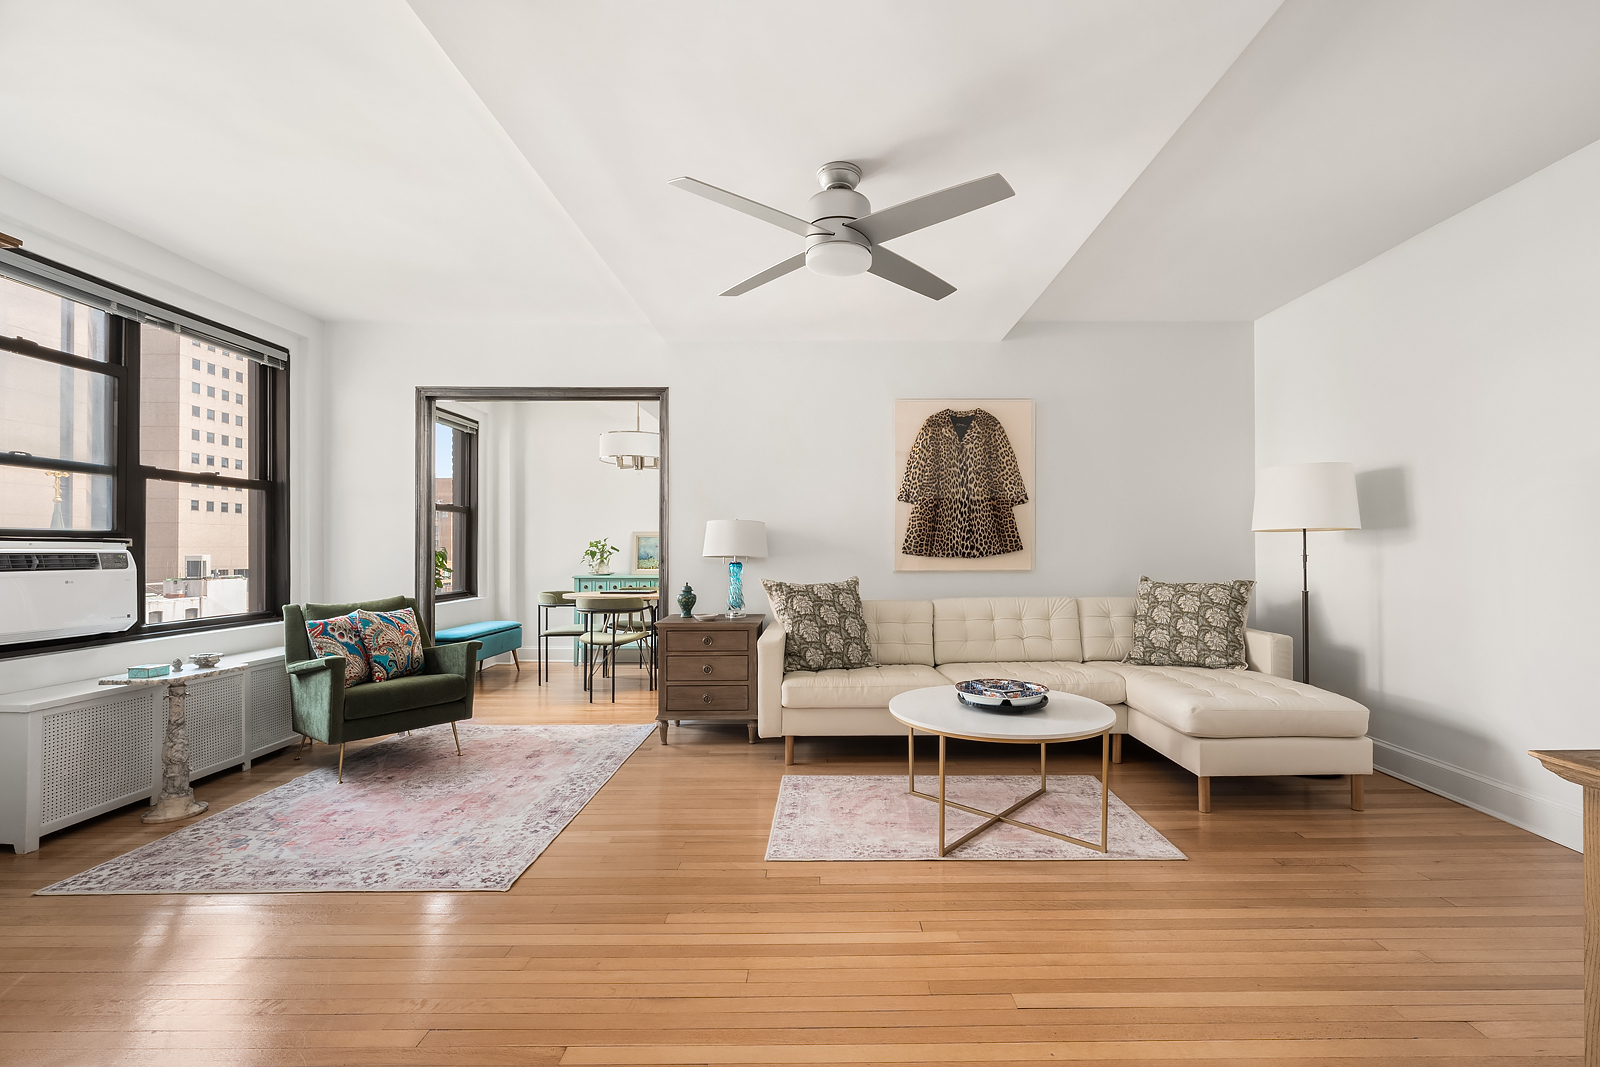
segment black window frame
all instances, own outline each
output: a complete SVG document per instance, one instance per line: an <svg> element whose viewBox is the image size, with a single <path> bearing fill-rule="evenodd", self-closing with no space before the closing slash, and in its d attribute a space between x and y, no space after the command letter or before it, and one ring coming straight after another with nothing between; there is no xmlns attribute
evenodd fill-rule
<svg viewBox="0 0 1600 1067"><path fill-rule="evenodd" d="M478 596L478 524L479 426L478 421L438 408L435 419L435 427L443 425L456 434L452 451L454 496L464 498L450 504L437 501L437 492L430 492L432 506L428 527L436 532L431 546L434 552L438 550L436 513L442 510L454 514L462 525L463 557L451 562L451 580L458 587L452 592L435 592L435 602L442 602L469 599Z"/></svg>
<svg viewBox="0 0 1600 1067"><path fill-rule="evenodd" d="M109 465L0 453L0 465L110 475L112 479L111 530L72 530L0 527L0 540L120 541L129 545L136 568L139 603L134 627L119 632L41 641L0 643L0 660L107 645L183 633L194 633L281 621L283 604L289 600L290 559L289 470L289 352L281 346L18 248L0 253L0 275L105 312L107 328L105 362L66 353L16 337L0 337L0 350L112 378L114 395L110 405L112 456ZM249 351L246 409L253 417L246 429L255 450L255 468L244 478L143 465L140 446L140 337L144 323L178 331L183 336ZM250 572L262 576L260 609L235 615L148 623L146 605L146 511L148 486L160 482L196 486L203 484L253 491L262 504L250 513Z"/></svg>

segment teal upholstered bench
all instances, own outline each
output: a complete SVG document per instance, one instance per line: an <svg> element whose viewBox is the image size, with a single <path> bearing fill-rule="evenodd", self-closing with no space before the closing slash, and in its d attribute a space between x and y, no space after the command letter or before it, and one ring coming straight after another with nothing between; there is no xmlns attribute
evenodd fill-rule
<svg viewBox="0 0 1600 1067"><path fill-rule="evenodd" d="M502 620L467 624L436 631L435 642L440 645L468 641L480 641L482 646L476 655L481 673L483 661L495 656L511 652L516 669L520 674L520 662L517 657L517 652L522 645L522 627L520 622Z"/></svg>

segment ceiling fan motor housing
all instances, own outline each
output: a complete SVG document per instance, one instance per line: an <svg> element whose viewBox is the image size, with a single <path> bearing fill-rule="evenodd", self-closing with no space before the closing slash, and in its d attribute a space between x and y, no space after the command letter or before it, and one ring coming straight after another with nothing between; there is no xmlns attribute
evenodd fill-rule
<svg viewBox="0 0 1600 1067"><path fill-rule="evenodd" d="M813 224L833 223L830 231L817 224L806 238L806 265L812 272L828 276L850 276L866 272L872 264L871 246L867 238L848 226L836 224L841 221L861 218L871 213L870 201L854 189L861 176L859 167L847 162L833 162L820 167L817 175L823 189L811 197L808 203L808 217Z"/></svg>

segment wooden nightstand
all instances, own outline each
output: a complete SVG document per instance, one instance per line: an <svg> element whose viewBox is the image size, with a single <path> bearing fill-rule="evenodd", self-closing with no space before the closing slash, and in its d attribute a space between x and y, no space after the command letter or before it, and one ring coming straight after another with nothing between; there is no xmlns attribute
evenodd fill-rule
<svg viewBox="0 0 1600 1067"><path fill-rule="evenodd" d="M731 618L723 614L704 621L673 616L662 618L657 624L661 672L659 682L658 719L661 744L666 744L668 723L685 720L746 723L752 745L757 741L757 640L766 620L764 615L755 614Z"/></svg>

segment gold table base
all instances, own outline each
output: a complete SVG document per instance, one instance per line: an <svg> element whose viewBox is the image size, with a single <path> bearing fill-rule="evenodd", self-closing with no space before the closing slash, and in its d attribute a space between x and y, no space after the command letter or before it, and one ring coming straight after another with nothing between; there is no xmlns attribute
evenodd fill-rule
<svg viewBox="0 0 1600 1067"><path fill-rule="evenodd" d="M908 793L939 804L939 857L944 857L978 834L999 822L1058 839L1105 854L1108 850L1108 821L1109 799L1108 786L1111 734L1109 729L1102 733L1101 808L1101 840L1097 844L1008 817L1014 812L1047 792L1046 759L1046 743L1040 742L1040 787L998 814L953 801L946 798L946 742L948 735L939 732L939 792L937 796L917 790L915 784L915 728L908 727ZM950 807L988 819L952 843L947 844L945 830L946 810ZM1034 743L1030 741L1007 741L990 738L963 738L998 743Z"/></svg>

